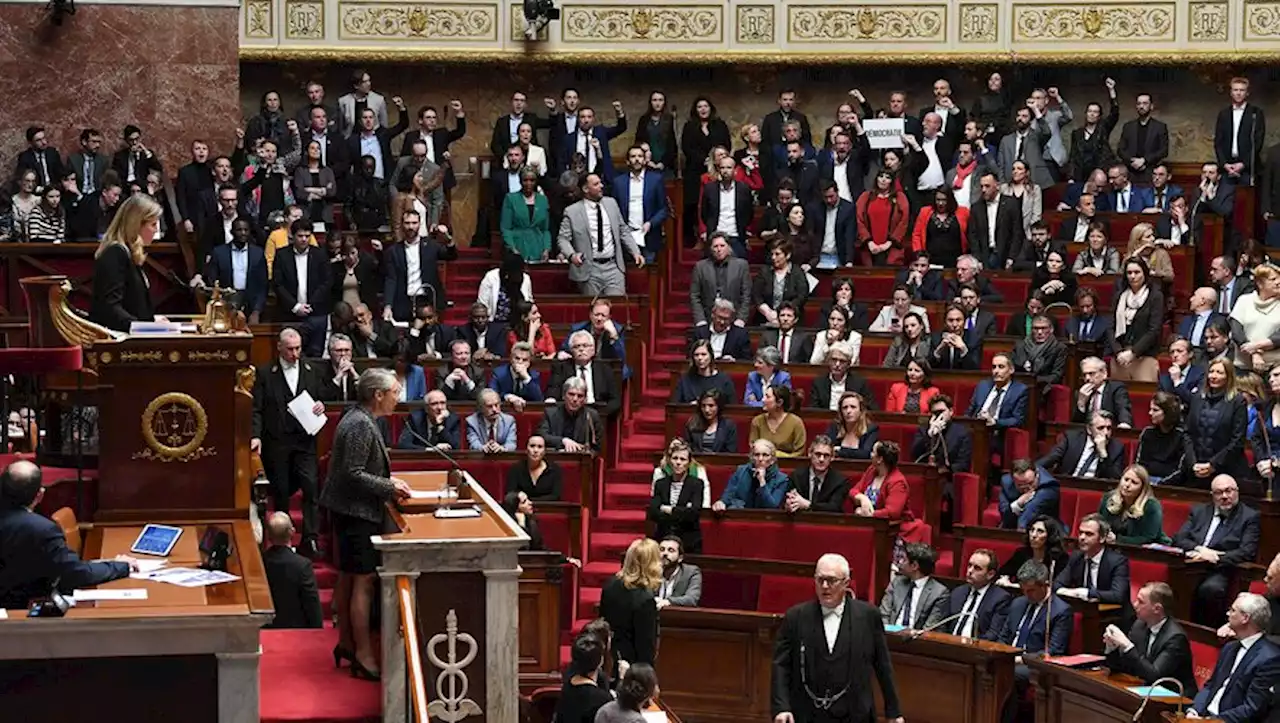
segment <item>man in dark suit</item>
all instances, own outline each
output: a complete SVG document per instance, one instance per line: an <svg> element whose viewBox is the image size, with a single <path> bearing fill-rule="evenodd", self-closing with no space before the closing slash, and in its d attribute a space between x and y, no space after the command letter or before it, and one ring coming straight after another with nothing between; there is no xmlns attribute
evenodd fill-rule
<svg viewBox="0 0 1280 723"><path fill-rule="evenodd" d="M1012 597L1008 592L993 584L997 578L999 566L997 556L993 550L982 548L971 553L966 566L965 583L951 590L948 599L943 619L958 616L954 622L941 630L965 638L996 641L1004 630L1009 607Z"/></svg>
<svg viewBox="0 0 1280 723"><path fill-rule="evenodd" d="M884 702L884 718L890 723L903 723L893 676L893 670L879 610L849 595L850 568L846 558L836 554L826 554L819 559L815 571L817 599L793 605L786 613L775 643L771 687L771 713L775 723L822 723L826 721L846 721L850 723L871 723L876 720L871 676L875 674ZM829 702L825 710L819 710L814 698Z"/></svg>
<svg viewBox="0 0 1280 723"><path fill-rule="evenodd" d="M122 196L122 189L119 182L113 177L103 178L103 185L101 189L90 194L82 195L73 217L68 218L67 228L68 239L80 241L97 241L104 235L114 217Z"/></svg>
<svg viewBox="0 0 1280 723"><path fill-rule="evenodd" d="M611 188L612 180L615 173L609 148L609 141L627 130L628 122L620 102L615 100L612 104L616 117L616 125L609 127L596 125L595 109L585 106L578 109L578 128L566 136L564 145L560 150L560 168L569 168L574 153L582 153L587 162L587 174L599 174L607 188Z"/></svg>
<svg viewBox="0 0 1280 723"><path fill-rule="evenodd" d="M1117 213L1140 213L1154 204L1154 197L1149 187L1132 185L1127 168L1123 163L1117 163L1108 170L1108 178L1110 185L1110 189L1107 195L1106 207Z"/></svg>
<svg viewBox="0 0 1280 723"><path fill-rule="evenodd" d="M1076 203L1075 210L1073 214L1061 222L1053 239L1061 244L1083 243L1087 240L1088 226L1096 220L1098 197L1091 193L1082 193Z"/></svg>
<svg viewBox="0 0 1280 723"><path fill-rule="evenodd" d="M95 129L87 128L80 133L80 150L69 155L66 162L67 169L76 174L77 185L82 195L89 195L101 189L103 175L110 167L110 159L100 151L103 141L101 133Z"/></svg>
<svg viewBox="0 0 1280 723"><path fill-rule="evenodd" d="M312 107L309 112L307 123L300 137L304 162L307 145L313 141L320 145L321 165L332 169L339 189L344 189L352 160L348 155L347 138L343 137L332 122L333 117L322 107ZM406 141L404 146L411 149L411 144Z"/></svg>
<svg viewBox="0 0 1280 723"><path fill-rule="evenodd" d="M559 391L564 404L547 404L535 434L543 437L549 449L573 453L599 452L605 444L604 435L605 431L600 415L587 404L587 382L577 376L569 376L558 386L549 386L548 391Z"/></svg>
<svg viewBox="0 0 1280 723"><path fill-rule="evenodd" d="M1111 531L1110 525L1095 512L1082 518L1078 526L1078 545L1054 580L1054 590L1060 596L1083 600L1097 600L1102 603L1127 606L1129 602L1130 586L1129 560L1121 553L1107 546L1106 540Z"/></svg>
<svg viewBox="0 0 1280 723"><path fill-rule="evenodd" d="M63 532L55 522L34 511L43 496L41 470L32 461L20 460L8 465L0 476L0 608L19 610L28 608L29 600L48 597L55 588L66 595L79 588L85 588L128 577L137 565L120 560L83 561L77 551L69 548Z"/></svg>
<svg viewBox="0 0 1280 723"><path fill-rule="evenodd" d="M1151 116L1153 108L1152 96L1148 93L1141 93L1136 96L1135 105L1137 117L1125 123L1122 127L1116 150L1117 157L1127 166L1134 182L1145 183L1150 179L1151 169L1165 160L1169 153L1169 134L1167 125Z"/></svg>
<svg viewBox="0 0 1280 723"><path fill-rule="evenodd" d="M352 338L344 331L335 330L328 335L325 351L325 355L329 361L329 366L322 366L321 373L324 382L322 401L331 402L349 403L357 401L357 389L359 374L354 366Z"/></svg>
<svg viewBox="0 0 1280 723"><path fill-rule="evenodd" d="M354 358L389 358L395 356L400 340L400 333L393 324L382 319L375 319L369 306L361 302L353 308L353 321L348 330L352 341Z"/></svg>
<svg viewBox="0 0 1280 723"><path fill-rule="evenodd" d="M1198 688L1195 677L1192 653L1187 636L1180 624L1169 616L1168 609L1173 605L1173 591L1166 582L1157 581L1145 583L1139 590L1134 601L1134 610L1137 620L1127 636L1116 625L1108 625L1103 637L1108 666L1112 671L1136 676L1149 686L1161 678L1172 678L1181 682L1183 697L1194 698Z"/></svg>
<svg viewBox="0 0 1280 723"><path fill-rule="evenodd" d="M590 306L590 316L588 320L572 324L565 336L558 355L559 359L563 360L571 358L571 339L576 332L585 331L590 334L595 346L595 354L601 359L615 359L625 362L626 356L626 347L622 325L611 318L612 303L608 298L598 298ZM624 379L628 378L628 371L624 363L623 371Z"/></svg>
<svg viewBox="0 0 1280 723"><path fill-rule="evenodd" d="M1029 400L1028 388L1021 382L1013 380L1013 368L1011 358L1008 354L996 354L992 361L992 378L978 383L965 416L984 419L991 434L991 449L993 454L1002 454L1004 445L1004 430L1010 428L1022 428L1026 426Z"/></svg>
<svg viewBox="0 0 1280 723"><path fill-rule="evenodd" d="M1126 463L1124 445L1113 437L1113 422L1110 413L1100 410L1091 414L1087 429L1074 429L1066 431L1046 456L1036 462L1051 473L1060 476L1105 479L1119 479L1124 470Z"/></svg>
<svg viewBox="0 0 1280 723"><path fill-rule="evenodd" d="M302 554L313 559L318 554L316 438L308 433L288 409L288 404L301 394L308 393L315 400L325 399L323 372L319 367L302 359L302 338L294 328L285 328L279 335L276 359L258 368L253 396L251 451L261 454L265 474L271 483L275 511L289 513L291 496L298 491L302 491L303 533L299 549ZM316 401L311 411L316 415L324 412L323 402Z"/></svg>
<svg viewBox="0 0 1280 723"><path fill-rule="evenodd" d="M1235 257L1228 255L1216 256L1211 262L1209 270L1209 281L1218 289L1215 311L1223 315L1229 315L1239 298L1245 294L1255 290L1253 283L1250 276L1237 276L1236 271L1237 267Z"/></svg>
<svg viewBox="0 0 1280 723"><path fill-rule="evenodd" d="M126 192L130 192L131 185L145 189L147 175L153 171L162 171L162 165L158 157L143 144L141 129L134 125L126 125L123 131L124 146L113 155L112 168L116 173Z"/></svg>
<svg viewBox="0 0 1280 723"><path fill-rule="evenodd" d="M1228 179L1239 185L1252 185L1261 160L1266 136L1265 114L1261 108L1249 102L1249 79L1235 76L1230 82L1231 105L1221 110L1216 118L1214 136L1215 157Z"/></svg>
<svg viewBox="0 0 1280 723"><path fill-rule="evenodd" d="M187 232L196 234L198 239L204 227L217 213L217 195L212 170L209 164L209 147L203 140L192 141L190 162L179 169L175 192L175 198L181 223Z"/></svg>
<svg viewBox="0 0 1280 723"><path fill-rule="evenodd" d="M749 263L745 258L735 257L733 248L728 237L722 232L717 231L710 234L708 243L709 257L698 261L694 267L689 289L691 310L696 327L708 325L716 301L724 299L735 309L736 326L744 326L750 314L751 277Z"/></svg>
<svg viewBox="0 0 1280 723"><path fill-rule="evenodd" d="M596 359L596 342L589 331L579 330L569 336L570 358L554 364L547 388L547 402L552 403L557 397L556 392L562 388L567 380L575 378L584 383L584 398L588 404L602 405L602 415L611 419L621 408L621 394L610 366Z"/></svg>
<svg viewBox="0 0 1280 723"><path fill-rule="evenodd" d="M476 394L484 385L484 374L481 368L473 362L472 350L469 342L460 336L451 341L449 363L433 371L431 388L443 391L449 402L473 403L476 399Z"/></svg>
<svg viewBox="0 0 1280 723"><path fill-rule="evenodd" d="M531 368L533 353L530 343L521 341L517 343L510 349L510 362L493 367L490 377L489 387L500 394L505 402L509 404L518 412L523 412L526 402L542 402L544 398L540 372L536 369Z"/></svg>
<svg viewBox="0 0 1280 723"><path fill-rule="evenodd" d="M390 180L396 158L391 152L391 141L408 127L408 116L405 104L398 95L391 99L398 109L398 121L390 128L380 127L375 110L367 107L361 112L359 130L347 139L346 156L351 159L358 160L365 156L373 156L376 162L373 175L384 183Z"/></svg>
<svg viewBox="0 0 1280 723"><path fill-rule="evenodd" d="M320 250L311 248L312 225L307 220L297 220L290 227L290 250L283 250L275 256L271 279L277 302L277 313L279 322L299 324L307 346L307 356L320 357L324 343L324 328L331 300L330 283L331 265Z"/></svg>
<svg viewBox="0 0 1280 723"><path fill-rule="evenodd" d="M489 147L491 154L494 158L501 158L510 146L519 143L518 128L521 123L528 122L533 127L534 131L548 127L548 120L531 113L527 113L527 94L516 90L511 97L511 112L498 118L495 123Z"/></svg>
<svg viewBox="0 0 1280 723"><path fill-rule="evenodd" d="M1166 213L1170 209L1172 200L1183 195L1183 190L1181 186L1170 183L1172 173L1167 163L1160 163L1153 167L1151 175L1151 184L1150 189L1152 197L1150 206L1145 211L1149 212ZM1165 236L1157 236L1161 238L1168 238Z"/></svg>
<svg viewBox="0 0 1280 723"><path fill-rule="evenodd" d="M778 109L765 115L760 125L762 145L762 155L767 158L772 158L773 149L784 144L783 128L789 123L797 123L799 130L799 140L806 145L813 145L810 123L806 116L796 109L797 102L795 90L785 88L779 92L777 101Z"/></svg>
<svg viewBox="0 0 1280 723"><path fill-rule="evenodd" d="M548 96L543 99L548 112L547 124L548 132L546 148L548 156L548 174L553 178L569 168L561 163L561 159L568 144L567 138L578 130L578 112L581 105L581 96L577 88L567 87L562 90L560 101Z"/></svg>
<svg viewBox="0 0 1280 723"><path fill-rule="evenodd" d="M1216 311L1218 292L1212 287L1203 287L1195 290L1189 300L1189 313L1182 319L1177 328L1177 335L1187 340L1193 348L1204 348L1204 332L1213 317L1219 315Z"/></svg>
<svg viewBox="0 0 1280 723"><path fill-rule="evenodd" d="M805 147L799 140L787 141L785 148L785 163L777 169L774 175L776 183L788 178L795 186L796 200L807 208L815 206L820 202L819 185L820 173L816 161L806 156Z"/></svg>
<svg viewBox="0 0 1280 723"><path fill-rule="evenodd" d="M224 290L236 292L235 307L244 312L250 324L258 323L265 306L269 284L267 266L263 249L249 242L253 239L253 222L245 217L237 217L232 224L232 243L217 245L208 258L199 286L206 288L211 284L216 284Z"/></svg>
<svg viewBox="0 0 1280 723"><path fill-rule="evenodd" d="M1000 193L999 181L995 173L987 171L980 178L980 198L970 209L967 233L970 247L980 260L984 260L987 267L996 270L1005 270L1011 267L1021 251L1024 236L1021 203L1015 198Z"/></svg>
<svg viewBox="0 0 1280 723"><path fill-rule="evenodd" d="M1220 619L1227 606L1227 592L1238 577L1237 565L1256 561L1259 549L1260 516L1257 511L1240 502L1238 483L1229 475L1219 475L1211 481L1212 502L1197 505L1172 540L1172 545L1185 551L1188 558L1198 563L1192 569L1204 569L1204 576L1198 584L1192 604L1192 621L1210 625Z"/></svg>
<svg viewBox="0 0 1280 723"><path fill-rule="evenodd" d="M808 344L809 334L796 328L800 317L792 304L784 302L777 309L778 329L767 329L761 334L758 348L771 346L779 350L782 365L796 363L807 364L809 359L803 356L802 351Z"/></svg>
<svg viewBox="0 0 1280 723"><path fill-rule="evenodd" d="M829 349L825 360L830 373L814 378L809 395L809 407L831 411L838 411L839 400L844 393L853 392L860 394L864 400L864 410L873 411L877 409L876 399L866 379L850 369L852 360L852 350L846 342L836 342Z"/></svg>
<svg viewBox="0 0 1280 723"><path fill-rule="evenodd" d="M980 345L984 339L997 333L997 323L993 314L981 308L982 298L978 289L973 283L961 285L957 293L958 303L964 313L964 343L972 348Z"/></svg>
<svg viewBox="0 0 1280 723"><path fill-rule="evenodd" d="M1093 412L1101 410L1111 414L1119 428L1131 428L1133 424L1132 406L1127 388L1122 382L1109 382L1107 364L1097 357L1087 357L1079 363L1084 381L1076 392L1073 404L1071 422L1076 423L1086 423Z"/></svg>
<svg viewBox="0 0 1280 723"><path fill-rule="evenodd" d="M819 435L809 444L809 464L798 468L789 477L790 486L783 504L784 509L792 513L804 510L823 512L841 512L851 485L850 481L830 467L834 457L834 446L831 439L825 435Z"/></svg>
<svg viewBox="0 0 1280 723"><path fill-rule="evenodd" d="M412 449L423 450L429 447L446 451L461 449L461 421L458 415L448 408L448 401L444 392L437 388L427 393L425 414L413 414L409 416L395 446L399 449Z"/></svg>
<svg viewBox="0 0 1280 723"><path fill-rule="evenodd" d="M819 178L824 181L832 181L836 186L839 193L839 198L850 203L855 203L864 190L865 179L868 172L871 152L865 134L861 132L861 127L855 119L852 126L837 134L830 156L825 154L819 160Z"/></svg>
<svg viewBox="0 0 1280 723"><path fill-rule="evenodd" d="M1188 711L1199 717L1218 719L1228 723L1250 723L1261 720L1272 700L1272 688L1280 677L1280 647L1265 637L1271 626L1270 607L1265 597L1247 592L1239 594L1227 614L1227 624L1235 639L1221 649L1213 673L1196 696Z"/></svg>
<svg viewBox="0 0 1280 723"><path fill-rule="evenodd" d="M449 108L453 113L455 120L455 130L439 127L438 111L432 106L423 106L418 113L418 128L407 133L403 139L400 153L401 157L412 155L413 144L420 140L426 144L427 159L444 169L445 175L443 183L444 188L447 192L458 184L450 160L450 144L465 137L467 128L465 113L461 100L450 100Z"/></svg>
<svg viewBox="0 0 1280 723"><path fill-rule="evenodd" d="M726 299L717 299L711 313L711 324L694 327L693 340L706 339L711 342L713 355L717 360L746 362L751 360L750 336L746 329L735 324L735 310L733 304Z"/></svg>
<svg viewBox="0 0 1280 723"><path fill-rule="evenodd" d="M276 629L323 628L323 616L312 562L297 553L289 546L295 530L289 514L275 511L267 520L265 536L270 546L261 554L275 612L274 620L266 627Z"/></svg>
<svg viewBox="0 0 1280 723"><path fill-rule="evenodd" d="M1099 351L1105 355L1111 338L1112 316L1099 312L1099 300L1096 291L1089 287L1083 286L1078 289L1075 299L1076 313L1071 315L1066 322L1064 330L1068 338L1080 342L1093 342L1101 345Z"/></svg>
<svg viewBox="0 0 1280 723"><path fill-rule="evenodd" d="M1047 399L1052 386L1063 382L1067 364L1068 351L1065 345L1054 336L1053 321L1046 314L1036 314L1031 321L1031 336L1020 339L1014 346L1011 360L1016 370L1033 376L1043 397Z"/></svg>
<svg viewBox="0 0 1280 723"><path fill-rule="evenodd" d="M407 344L407 353L420 366L449 355L451 342L456 338L456 329L447 325L441 324L434 305L424 304L415 309L410 326L406 334Z"/></svg>
<svg viewBox="0 0 1280 723"><path fill-rule="evenodd" d="M507 329L496 324L491 324L489 320L490 311L483 302L474 302L470 309L469 323L457 328L457 337L468 341L473 351L473 357L477 360L490 360L505 357L507 353Z"/></svg>
<svg viewBox="0 0 1280 723"><path fill-rule="evenodd" d="M836 183L831 180L824 179L819 182L821 204L810 207L807 211L816 244L820 253L819 268L829 268L852 263L855 255L854 248L857 237L855 210L854 204L840 197Z"/></svg>
<svg viewBox="0 0 1280 723"><path fill-rule="evenodd" d="M663 244L663 225L668 217L668 201L661 173L646 171L645 151L638 146L631 146L627 152L627 173L613 178L613 195L618 204L623 219L628 225L627 233L639 232L643 239L643 254L648 264L654 262Z"/></svg>
<svg viewBox="0 0 1280 723"><path fill-rule="evenodd" d="M1005 620L1005 625L998 638L999 642L1022 649L1024 654L1015 658L1015 692L1006 703L1002 717L1003 723L1011 723L1018 718L1019 702L1024 699L1030 682L1030 671L1023 661L1026 655L1065 655L1068 651L1074 620L1071 606L1059 597L1050 595L1049 569L1041 562L1029 560L1018 570L1017 579L1023 595L1011 601Z"/></svg>
<svg viewBox="0 0 1280 723"><path fill-rule="evenodd" d="M944 315L944 328L931 334L930 349L930 362L934 369L965 370L976 370L980 368L983 354L980 337L966 331L966 323L970 318L961 305L952 303L948 305Z"/></svg>
<svg viewBox="0 0 1280 723"><path fill-rule="evenodd" d="M439 273L439 262L457 259L457 249L453 238L446 235L446 242L442 244L435 240L436 233L420 239L420 216L415 210L405 210L401 220L401 243L394 244L384 252L384 272L383 319L409 321L415 310L427 304L438 309L447 303Z"/></svg>
<svg viewBox="0 0 1280 723"><path fill-rule="evenodd" d="M730 155L717 161L718 180L703 185L699 208L698 223L699 236L704 240L714 233L721 233L726 237L735 255L745 260L747 256L746 239L753 218L754 210L751 191L747 184L734 178L736 162Z"/></svg>
<svg viewBox="0 0 1280 723"><path fill-rule="evenodd" d="M912 441L911 458L914 462L934 465L940 470L951 473L971 471L973 436L966 425L953 423L954 401L947 394L939 394L934 396L929 405L930 420L918 428Z"/></svg>
<svg viewBox="0 0 1280 723"><path fill-rule="evenodd" d="M941 271L930 268L930 254L925 248L916 253L909 266L895 274L895 284L905 285L914 300L937 301L950 301L945 296L943 280Z"/></svg>
<svg viewBox="0 0 1280 723"><path fill-rule="evenodd" d="M880 601L880 610L882 619L886 625L896 625L920 631L944 620L949 593L946 586L932 577L935 568L937 553L927 544L912 542L904 544L905 562L899 563L899 574L891 580Z"/></svg>
<svg viewBox="0 0 1280 723"><path fill-rule="evenodd" d="M1025 530L1039 515L1047 515L1055 519L1059 518L1060 502L1060 487L1057 481L1045 470L1026 458L1012 461L1009 472L1002 477L998 508L1001 515L1001 528Z"/></svg>
<svg viewBox="0 0 1280 723"><path fill-rule="evenodd" d="M29 169L36 171L38 187L46 188L59 183L63 174L63 167L60 154L57 149L49 144L46 131L43 126L29 126L25 133L28 148L18 154L16 173Z"/></svg>

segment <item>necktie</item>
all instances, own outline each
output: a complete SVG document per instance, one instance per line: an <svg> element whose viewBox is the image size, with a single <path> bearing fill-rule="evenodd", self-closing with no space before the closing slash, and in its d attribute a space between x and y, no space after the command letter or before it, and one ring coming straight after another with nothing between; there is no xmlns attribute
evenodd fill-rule
<svg viewBox="0 0 1280 723"><path fill-rule="evenodd" d="M496 442L496 423L489 423L489 429L488 440L491 442Z"/></svg>
<svg viewBox="0 0 1280 723"><path fill-rule="evenodd" d="M1003 397L1005 390L1002 388L996 390L991 402L984 411L986 411L993 416L998 416Z"/></svg>
<svg viewBox="0 0 1280 723"><path fill-rule="evenodd" d="M1086 583L1087 583L1088 595L1090 599L1097 599L1097 578L1098 564L1096 560L1090 559L1088 563Z"/></svg>
<svg viewBox="0 0 1280 723"><path fill-rule="evenodd" d="M809 483L807 492L805 498L812 501L815 490L819 487L818 482L815 476L811 475L809 479Z"/></svg>
<svg viewBox="0 0 1280 723"><path fill-rule="evenodd" d="M46 186L50 185L51 181L47 165L47 160L44 153L42 151L38 154L41 170L42 184Z"/></svg>
<svg viewBox="0 0 1280 723"><path fill-rule="evenodd" d="M1080 338L1086 341L1090 340L1090 335L1092 323L1092 319L1083 321L1081 328Z"/></svg>
<svg viewBox="0 0 1280 723"><path fill-rule="evenodd" d="M787 331L781 332L780 354L781 358L784 363L789 361L788 354L789 337L791 332Z"/></svg>
<svg viewBox="0 0 1280 723"><path fill-rule="evenodd" d="M1118 211L1124 213L1129 211L1129 195L1127 190L1122 190L1119 195Z"/></svg>
<svg viewBox="0 0 1280 723"><path fill-rule="evenodd" d="M1100 389L1099 391L1095 392L1090 403L1090 409L1092 412L1096 412L1100 410L1102 406L1102 394Z"/></svg>
<svg viewBox="0 0 1280 723"><path fill-rule="evenodd" d="M975 316L969 316L966 321L966 327L965 327L967 331L973 329L975 325Z"/></svg>
<svg viewBox="0 0 1280 723"><path fill-rule="evenodd" d="M91 193L94 189L94 176L93 157L90 155L86 155L84 161L83 176L84 180L82 189L85 194Z"/></svg>
<svg viewBox="0 0 1280 723"><path fill-rule="evenodd" d="M1192 346L1200 346L1204 327L1207 318L1207 314L1199 314L1197 318L1193 331L1191 341Z"/></svg>
<svg viewBox="0 0 1280 723"><path fill-rule="evenodd" d="M1025 136L1019 135L1016 140L1015 160L1024 160L1024 146Z"/></svg>
<svg viewBox="0 0 1280 723"><path fill-rule="evenodd" d="M913 580L909 586L900 617L900 624L907 627L911 627L912 623L911 616L912 607L916 586Z"/></svg>
<svg viewBox="0 0 1280 723"><path fill-rule="evenodd" d="M1155 206L1160 209L1164 210L1164 190L1157 190L1155 194Z"/></svg>
<svg viewBox="0 0 1280 723"><path fill-rule="evenodd" d="M604 232L603 213L600 203L595 203L597 235L597 249L596 247L597 256L602 256L604 252Z"/></svg>
<svg viewBox="0 0 1280 723"><path fill-rule="evenodd" d="M1224 517L1221 513L1215 512L1205 536L1203 544L1207 547L1212 547L1211 543Z"/></svg>
<svg viewBox="0 0 1280 723"><path fill-rule="evenodd" d="M972 589L962 609L961 617L956 622L953 632L954 635L962 635L966 626L966 620L973 618L976 612L976 608L978 593L977 589ZM972 633L978 633L975 629Z"/></svg>
<svg viewBox="0 0 1280 723"><path fill-rule="evenodd" d="M1029 609L1025 614L1017 636L1014 642L1014 647L1025 648L1025 642L1033 626L1039 608L1038 606Z"/></svg>
<svg viewBox="0 0 1280 723"><path fill-rule="evenodd" d="M587 379L587 372L586 367L578 367L578 374L579 378L585 382Z"/></svg>
<svg viewBox="0 0 1280 723"><path fill-rule="evenodd" d="M1231 309L1230 304L1230 300L1233 282L1229 282L1228 285L1223 288L1219 301L1220 307L1219 312L1225 314L1230 314Z"/></svg>
<svg viewBox="0 0 1280 723"><path fill-rule="evenodd" d="M1086 475L1091 465L1097 457L1096 449L1090 439L1086 444L1088 448L1074 472L1073 476L1080 477Z"/></svg>

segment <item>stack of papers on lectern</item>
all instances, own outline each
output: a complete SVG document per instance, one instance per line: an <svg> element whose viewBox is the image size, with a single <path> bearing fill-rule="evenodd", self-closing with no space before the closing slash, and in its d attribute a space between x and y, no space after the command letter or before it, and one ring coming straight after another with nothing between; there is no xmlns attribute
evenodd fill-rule
<svg viewBox="0 0 1280 723"><path fill-rule="evenodd" d="M201 587L239 580L239 577L225 572L205 570L194 568L164 568L148 574L138 573L138 578L158 582L162 582L184 587Z"/></svg>

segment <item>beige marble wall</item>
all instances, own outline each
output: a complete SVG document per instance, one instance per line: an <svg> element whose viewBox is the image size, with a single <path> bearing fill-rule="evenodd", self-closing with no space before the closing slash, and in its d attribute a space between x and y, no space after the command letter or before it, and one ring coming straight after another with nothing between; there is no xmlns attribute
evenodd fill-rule
<svg viewBox="0 0 1280 723"><path fill-rule="evenodd" d="M643 113L651 89L664 89L682 122L696 96L706 94L733 129L774 109L777 89L786 86L798 89L801 108L808 114L818 133L833 121L835 110L853 87L861 90L876 107L885 105L891 89L906 89L913 111L931 102L932 80L947 76L960 103L969 108L993 68L950 68L828 67L805 70L776 70L760 66L681 68L642 67L597 69L547 66L433 66L388 64L369 67L377 91L403 95L412 113L421 104L445 105L450 98L461 99L467 112L469 135L454 146L455 167L461 176L454 200L461 238L470 234L474 218L474 184L465 178L469 157L486 155L492 124L507 110L511 91L526 91L533 106L544 114L543 95L558 96L564 86L578 87L585 102L602 109L607 119L609 102L619 99L630 115ZM1171 125L1171 159L1191 161L1212 156L1213 121L1218 110L1227 103L1227 82L1234 72L1228 67L1082 68L1041 66L1000 69L1010 86L1025 94L1031 87L1056 85L1082 122L1086 103L1105 100L1104 78L1110 75L1117 80L1122 111L1121 122L1133 117L1133 96L1140 91L1154 94L1157 116ZM344 91L349 65L298 63L245 63L242 68L242 112L252 116L265 89L280 90L288 111L305 101L301 88L313 76L326 84L332 102ZM1273 91L1280 72L1255 69L1244 73L1252 80L1257 100L1272 119L1270 141L1280 140L1280 96ZM626 144L615 144L614 154L620 154Z"/></svg>

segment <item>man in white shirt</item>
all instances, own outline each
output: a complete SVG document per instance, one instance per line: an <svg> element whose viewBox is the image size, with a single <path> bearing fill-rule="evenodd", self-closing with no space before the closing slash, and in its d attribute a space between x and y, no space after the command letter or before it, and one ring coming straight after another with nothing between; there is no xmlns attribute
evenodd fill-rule
<svg viewBox="0 0 1280 723"><path fill-rule="evenodd" d="M953 153L949 152L949 145L943 141L941 116L936 113L927 113L922 121L923 135L919 145L926 159L924 168L920 171L917 183L917 191L930 192L942 186L946 168L951 162Z"/></svg>
<svg viewBox="0 0 1280 723"><path fill-rule="evenodd" d="M1260 162L1266 136L1265 115L1260 107L1249 102L1250 81L1243 77L1235 77L1230 80L1230 93L1231 105L1219 112L1215 125L1214 144L1216 158L1226 176L1238 185L1252 185L1253 177Z"/></svg>
<svg viewBox="0 0 1280 723"><path fill-rule="evenodd" d="M621 296L626 294L625 259L629 257L637 267L643 268L644 260L630 234L625 232L626 226L616 201L603 195L603 183L599 174L587 174L582 184L583 198L567 208L558 235L558 247L562 255L569 259L569 278L579 284L581 293L590 296Z"/></svg>
<svg viewBox="0 0 1280 723"><path fill-rule="evenodd" d="M1195 290L1189 300L1190 313L1179 326L1179 335L1186 339L1193 348L1203 348L1204 332L1217 305L1218 295L1217 291L1210 287L1202 287Z"/></svg>
<svg viewBox="0 0 1280 723"><path fill-rule="evenodd" d="M1280 647L1263 636L1271 626L1271 609L1266 597L1251 593L1240 593L1227 612L1227 624L1236 639L1222 647L1212 675L1196 696L1192 705L1185 713L1188 718L1215 718L1232 723L1250 723L1261 721L1272 700L1272 688L1280 676Z"/></svg>
<svg viewBox="0 0 1280 723"><path fill-rule="evenodd" d="M997 640L1004 627L1011 598L1008 592L993 584L998 574L998 560L994 550L984 548L973 551L967 562L965 584L953 589L950 594L946 617L959 616L943 630L952 634L970 639Z"/></svg>
<svg viewBox="0 0 1280 723"><path fill-rule="evenodd" d="M1169 611L1174 602L1173 591L1167 583L1161 581L1147 582L1139 589L1134 602L1134 609L1137 620L1127 635L1115 625L1108 625L1103 636L1108 667L1113 671L1136 676L1149 685L1161 678L1173 678L1181 683L1184 697L1193 698L1198 690L1190 644L1185 632L1178 622L1170 618Z"/></svg>
<svg viewBox="0 0 1280 723"><path fill-rule="evenodd" d="M936 553L930 546L920 543L906 543L905 548L906 561L899 566L899 575L890 583L880 603L881 616L886 625L896 625L906 628L921 630L944 620L949 592L943 584L932 578L936 562Z"/></svg>

